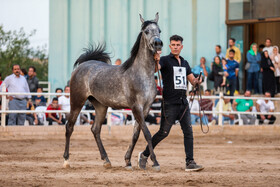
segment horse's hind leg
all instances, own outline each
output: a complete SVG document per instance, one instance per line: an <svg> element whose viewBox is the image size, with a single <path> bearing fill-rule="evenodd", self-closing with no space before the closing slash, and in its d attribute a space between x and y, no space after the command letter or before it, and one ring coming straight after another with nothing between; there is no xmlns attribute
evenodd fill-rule
<svg viewBox="0 0 280 187"><path fill-rule="evenodd" d="M84 102L80 101L77 102L73 101L71 105L70 116L69 114L68 122L66 124L66 132L65 134L66 138L65 151L63 156L65 160L64 161L64 167L66 168L70 167L69 162L69 150L70 138L74 129L74 125L81 110L83 106Z"/></svg>
<svg viewBox="0 0 280 187"><path fill-rule="evenodd" d="M103 105L96 100L94 99L89 100L91 101L95 108L96 115L94 124L92 126L91 130L94 136L98 147L101 155L101 159L105 161L103 165L106 168L110 168L111 166L110 160L109 160L101 139L100 136L101 129L102 127L102 123L104 122L107 111L107 107Z"/></svg>
<svg viewBox="0 0 280 187"><path fill-rule="evenodd" d="M135 122L133 133L132 140L131 144L130 144L126 154L125 157L126 167L127 169L131 169L132 168L131 161L132 151L133 153L134 148L139 137L140 131L141 129L139 124L137 123L139 122Z"/></svg>

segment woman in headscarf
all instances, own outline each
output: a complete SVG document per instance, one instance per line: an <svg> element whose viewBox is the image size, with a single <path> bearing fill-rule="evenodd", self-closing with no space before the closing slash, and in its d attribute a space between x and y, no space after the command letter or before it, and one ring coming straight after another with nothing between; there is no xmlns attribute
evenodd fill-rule
<svg viewBox="0 0 280 187"><path fill-rule="evenodd" d="M212 68L214 79L214 85L215 91L224 91L221 89L225 87L225 80L223 79L224 75L223 65L222 64L221 60L219 56L217 56L214 58L214 62Z"/></svg>
<svg viewBox="0 0 280 187"><path fill-rule="evenodd" d="M273 51L271 56L270 57L275 68L275 72L276 86L276 93L280 93L280 57L279 50L277 46L273 46Z"/></svg>
<svg viewBox="0 0 280 187"><path fill-rule="evenodd" d="M275 91L275 78L274 74L275 70L274 66L270 58L269 59L268 51L265 50L262 55L261 60L261 70L263 73L263 93L268 92L270 92L272 97L274 97Z"/></svg>
<svg viewBox="0 0 280 187"><path fill-rule="evenodd" d="M246 56L248 61L246 65L247 67L247 71L248 75L247 80L247 90L250 90L252 93L252 88L254 88L254 93L261 93L261 92L258 88L258 77L260 69L260 67L259 63L261 59L261 55L258 52L257 44L256 43L252 43L250 47L250 50L248 51Z"/></svg>

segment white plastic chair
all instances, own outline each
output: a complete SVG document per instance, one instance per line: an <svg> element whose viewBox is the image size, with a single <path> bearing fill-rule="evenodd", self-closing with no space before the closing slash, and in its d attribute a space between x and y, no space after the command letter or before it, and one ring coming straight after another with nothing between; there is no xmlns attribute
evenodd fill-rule
<svg viewBox="0 0 280 187"><path fill-rule="evenodd" d="M47 107L45 106L39 106L35 108L35 111L42 111L39 113L37 113L38 120L41 119L42 119L44 127L45 126L49 125L48 124L47 119L46 121L46 116L45 111L46 113Z"/></svg>

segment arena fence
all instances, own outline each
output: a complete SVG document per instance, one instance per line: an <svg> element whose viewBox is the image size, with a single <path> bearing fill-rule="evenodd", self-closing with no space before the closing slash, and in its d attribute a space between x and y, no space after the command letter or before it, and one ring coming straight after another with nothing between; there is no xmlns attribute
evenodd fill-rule
<svg viewBox="0 0 280 187"><path fill-rule="evenodd" d="M6 89L4 84L2 87L2 93L0 93L0 94L2 98L2 105L0 113L1 113L1 126L5 128L6 114L13 113L64 113L68 113L71 111L57 110L48 110L44 111L28 110L7 110L7 100L6 96L13 95L38 95L38 93L18 93L6 92ZM223 125L222 120L222 114L235 114L239 115L242 114L246 114L259 115L257 114L266 115L280 115L280 112L270 112L266 113L260 112L246 112L230 111L230 112L222 110L222 105L218 105L220 106L218 111L204 111L205 114L213 114L218 117L218 125ZM131 110L113 110L109 107L107 114L107 124L110 129L111 125L111 121L112 113L120 113L133 115ZM202 96L202 98L209 99L218 99L220 102L223 98L234 99L248 99L248 97L238 96L228 96L224 97L222 92L217 96ZM66 95L71 95L68 93L40 93L40 95L47 96L45 97L50 98L51 96ZM95 113L95 111L93 110L81 110L81 113ZM250 97L250 99L254 100L263 99L268 99L265 97ZM150 110L150 113L161 113L161 111L159 110ZM280 98L269 98L269 100L274 101L279 101L280 99ZM239 125L243 125L243 124L239 118ZM161 95L156 97L158 99L162 99ZM197 111L191 111L191 113L197 113ZM50 104L50 99L48 101Z"/></svg>

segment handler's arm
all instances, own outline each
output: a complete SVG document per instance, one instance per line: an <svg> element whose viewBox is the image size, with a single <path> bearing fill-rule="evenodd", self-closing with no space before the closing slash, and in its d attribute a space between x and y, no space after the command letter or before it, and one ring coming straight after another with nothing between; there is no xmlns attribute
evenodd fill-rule
<svg viewBox="0 0 280 187"><path fill-rule="evenodd" d="M188 82L189 80L192 85L201 84L202 80L201 78L199 81L197 77L196 79L192 73L187 76Z"/></svg>

